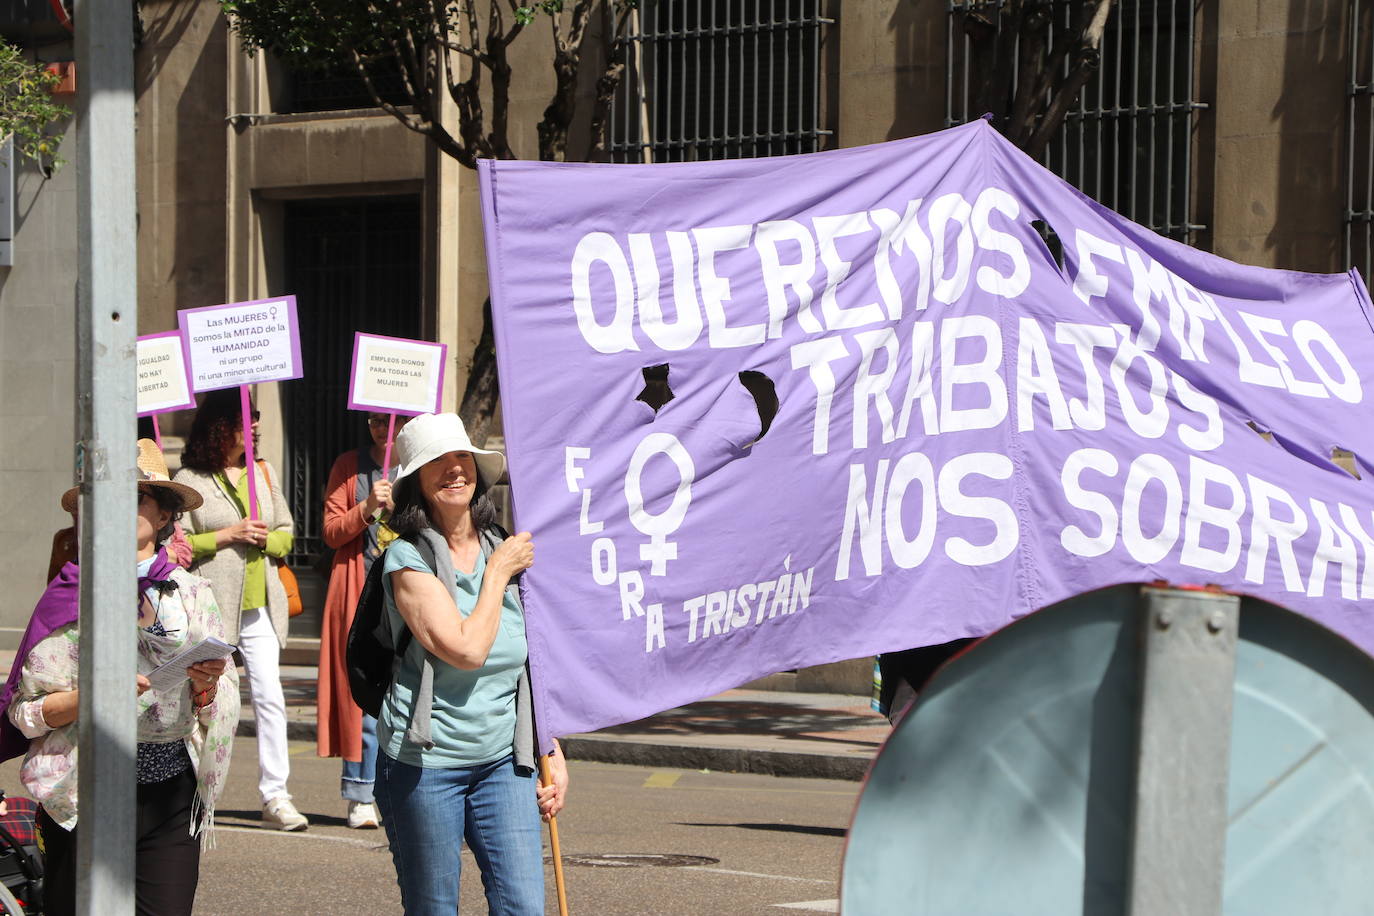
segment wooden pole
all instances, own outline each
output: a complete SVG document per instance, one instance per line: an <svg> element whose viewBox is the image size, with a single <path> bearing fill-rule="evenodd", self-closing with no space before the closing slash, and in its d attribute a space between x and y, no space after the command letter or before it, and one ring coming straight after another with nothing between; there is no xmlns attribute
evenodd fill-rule
<svg viewBox="0 0 1374 916"><path fill-rule="evenodd" d="M568 909L566 895L566 889L561 856L556 816L551 816L548 821L550 836L551 855L553 864L559 911L560 916L568 916ZM549 785L553 783L547 755L542 755L539 760L541 785Z"/></svg>

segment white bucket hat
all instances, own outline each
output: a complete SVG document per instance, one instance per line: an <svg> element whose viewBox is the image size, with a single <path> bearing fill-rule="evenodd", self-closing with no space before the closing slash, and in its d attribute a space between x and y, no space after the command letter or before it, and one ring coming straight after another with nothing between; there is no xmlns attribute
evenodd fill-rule
<svg viewBox="0 0 1374 916"><path fill-rule="evenodd" d="M479 448L473 445L461 419L453 413L419 415L410 420L396 437L395 446L400 467L395 476L396 482L412 474L429 461L453 451L468 451L474 456L479 478L489 488L501 478L505 468L505 459L502 452Z"/></svg>

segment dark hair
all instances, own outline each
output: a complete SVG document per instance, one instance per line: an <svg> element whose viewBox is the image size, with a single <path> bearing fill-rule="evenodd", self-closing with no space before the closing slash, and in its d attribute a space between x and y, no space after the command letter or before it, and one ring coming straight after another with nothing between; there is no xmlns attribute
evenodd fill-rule
<svg viewBox="0 0 1374 916"><path fill-rule="evenodd" d="M394 510L386 525L400 537L412 537L424 529L433 527L433 520L419 487L418 471L398 481L393 491ZM496 522L496 512L489 495L489 489L479 472L473 497L469 505L469 509L473 526L479 533L494 527Z"/></svg>
<svg viewBox="0 0 1374 916"><path fill-rule="evenodd" d="M237 389L229 388L210 392L204 398L195 415L190 432L181 456L181 466L211 473L225 469L234 441L235 433L242 429L241 397Z"/></svg>
<svg viewBox="0 0 1374 916"><path fill-rule="evenodd" d="M155 535L154 542L159 545L172 536L176 523L180 517L183 506L182 497L175 491L168 487L156 486L150 486L145 488L140 488L140 492L147 493L153 497L161 510L171 513L169 520Z"/></svg>

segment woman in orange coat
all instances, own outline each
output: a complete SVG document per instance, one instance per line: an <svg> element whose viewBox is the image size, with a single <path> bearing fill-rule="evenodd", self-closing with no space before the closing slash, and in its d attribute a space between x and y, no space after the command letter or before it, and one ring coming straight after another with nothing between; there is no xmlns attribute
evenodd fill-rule
<svg viewBox="0 0 1374 916"><path fill-rule="evenodd" d="M344 758L340 793L347 802L347 823L350 828L376 828L379 822L373 796L376 754L375 718L365 716L353 701L349 690L345 654L347 636L368 570L385 545L379 542L382 514L392 509L391 484L382 467L390 417L383 413L367 413L371 445L340 454L333 466L327 483L322 534L327 545L335 550L323 615L318 684L318 755ZM396 433L410 418L397 416Z"/></svg>

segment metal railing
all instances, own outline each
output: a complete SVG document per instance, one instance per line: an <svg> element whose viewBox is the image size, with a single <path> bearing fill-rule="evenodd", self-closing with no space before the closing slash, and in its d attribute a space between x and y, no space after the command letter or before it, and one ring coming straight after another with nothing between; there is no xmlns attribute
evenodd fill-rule
<svg viewBox="0 0 1374 916"><path fill-rule="evenodd" d="M1194 0L1120 0L1110 15L1100 49L1102 61L1047 149L1043 164L1099 202L1163 235L1190 242L1204 226L1195 219L1193 194L1193 135L1198 111L1208 107L1196 98ZM975 11L997 17L1007 0L950 0L948 7L947 125L952 126L983 114L972 110L973 92L970 70L970 38L959 31L960 14ZM1071 0L1053 0L1053 21L1048 27L1051 44L1055 38L1054 26L1068 24Z"/></svg>
<svg viewBox="0 0 1374 916"><path fill-rule="evenodd" d="M1349 77L1347 87L1346 185L1347 197L1344 216L1343 239L1344 264L1348 267L1357 267L1368 284L1374 263L1374 3L1351 0L1349 35Z"/></svg>
<svg viewBox="0 0 1374 916"><path fill-rule="evenodd" d="M625 74L611 113L606 152L614 162L645 162L712 160L816 152L832 132L822 126L821 48L824 29L834 21L823 15L825 0L645 0L627 39Z"/></svg>

